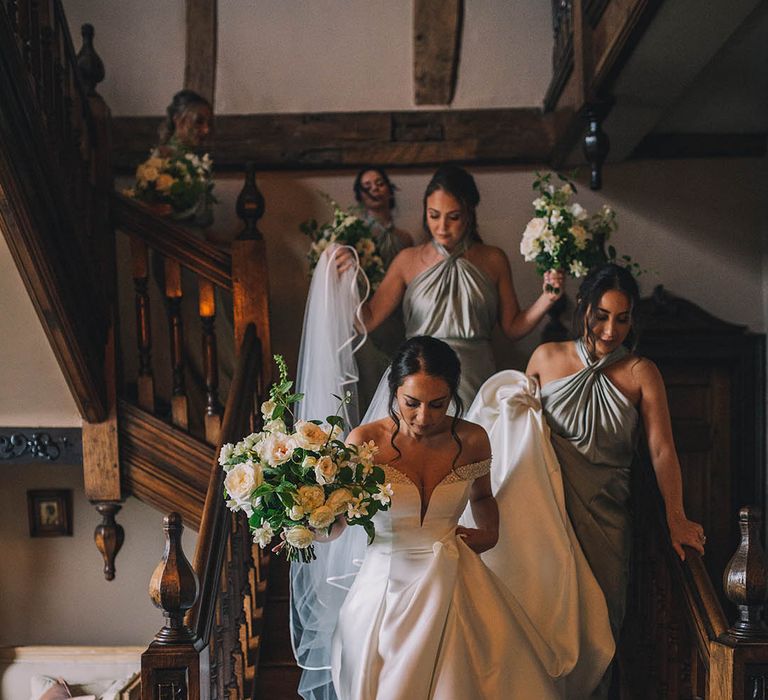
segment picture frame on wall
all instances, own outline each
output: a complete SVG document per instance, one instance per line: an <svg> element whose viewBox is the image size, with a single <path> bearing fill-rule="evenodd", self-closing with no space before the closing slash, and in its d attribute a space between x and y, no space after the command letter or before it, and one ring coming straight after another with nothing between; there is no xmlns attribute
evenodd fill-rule
<svg viewBox="0 0 768 700"><path fill-rule="evenodd" d="M28 490L27 494L30 537L38 537L73 536L72 489L49 490Z"/></svg>

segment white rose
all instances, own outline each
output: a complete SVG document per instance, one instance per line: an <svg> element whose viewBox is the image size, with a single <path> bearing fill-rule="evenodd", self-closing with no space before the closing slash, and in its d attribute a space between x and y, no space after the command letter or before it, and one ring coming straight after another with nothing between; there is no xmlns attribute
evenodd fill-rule
<svg viewBox="0 0 768 700"><path fill-rule="evenodd" d="M586 219L588 215L587 211L583 207L577 203L573 203L568 209L573 217L575 219L580 221Z"/></svg>
<svg viewBox="0 0 768 700"><path fill-rule="evenodd" d="M330 456L324 455L318 461L314 471L317 483L322 485L334 483L338 468L338 467Z"/></svg>
<svg viewBox="0 0 768 700"><path fill-rule="evenodd" d="M228 472L224 482L225 488L232 499L239 500L249 499L252 493L263 481L263 476L259 465L258 476L253 462L249 459L248 461L237 465Z"/></svg>
<svg viewBox="0 0 768 700"><path fill-rule="evenodd" d="M261 408L261 412L265 420L271 419L273 411L277 407L274 401L269 400L262 403Z"/></svg>
<svg viewBox="0 0 768 700"><path fill-rule="evenodd" d="M328 433L319 426L314 423L306 421L298 421L295 426L294 437L299 447L311 450L319 449L328 439Z"/></svg>
<svg viewBox="0 0 768 700"><path fill-rule="evenodd" d="M539 217L535 217L529 221L524 232L520 247L520 251L526 261L532 261L539 252L540 239L548 228L548 223L546 219Z"/></svg>
<svg viewBox="0 0 768 700"><path fill-rule="evenodd" d="M307 527L301 526L295 526L285 531L285 539L288 544L299 549L304 549L310 546L314 540L314 535Z"/></svg>
<svg viewBox="0 0 768 700"><path fill-rule="evenodd" d="M309 525L314 528L319 529L327 528L335 519L335 514L331 508L327 506L321 506L314 510L309 517Z"/></svg>
<svg viewBox="0 0 768 700"><path fill-rule="evenodd" d="M531 202L536 210L545 210L547 206L547 201L543 198L539 197Z"/></svg>
<svg viewBox="0 0 768 700"><path fill-rule="evenodd" d="M552 226L555 226L564 220L561 212L559 209L554 209L550 215L550 222Z"/></svg>
<svg viewBox="0 0 768 700"><path fill-rule="evenodd" d="M299 502L306 513L312 512L317 508L323 505L325 501L325 496L322 487L313 485L307 485L299 487L298 491L298 498Z"/></svg>
<svg viewBox="0 0 768 700"><path fill-rule="evenodd" d="M290 437L280 432L276 432L270 434L259 447L259 456L271 466L276 466L285 462L290 459L296 446L295 441Z"/></svg>
<svg viewBox="0 0 768 700"><path fill-rule="evenodd" d="M268 545L274 536L274 532L268 521L262 521L261 526L253 530L253 542L259 545L263 549Z"/></svg>
<svg viewBox="0 0 768 700"><path fill-rule="evenodd" d="M265 432L270 433L286 433L286 425L282 419L275 419L266 423L263 427Z"/></svg>
<svg viewBox="0 0 768 700"><path fill-rule="evenodd" d="M573 276L577 278L585 276L588 272L588 268L579 261L572 261L569 267L569 271Z"/></svg>
<svg viewBox="0 0 768 700"><path fill-rule="evenodd" d="M343 487L335 490L329 495L324 504L333 511L336 516L342 513L346 510L347 506L354 498L352 492L348 489Z"/></svg>

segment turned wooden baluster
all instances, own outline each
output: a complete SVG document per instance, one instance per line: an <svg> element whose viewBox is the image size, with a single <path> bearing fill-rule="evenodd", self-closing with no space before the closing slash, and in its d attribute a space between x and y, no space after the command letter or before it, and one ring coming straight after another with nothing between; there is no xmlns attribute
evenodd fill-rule
<svg viewBox="0 0 768 700"><path fill-rule="evenodd" d="M198 578L185 556L181 544L183 525L181 516L177 513L170 513L164 520L166 544L162 560L153 573L149 588L149 593L153 603L163 611L166 622L146 651L142 654L141 667L142 698L194 698L209 697L207 692L201 693L201 671L207 668L207 650L199 652L195 649L195 635L184 622L185 613L196 603L199 592Z"/></svg>
<svg viewBox="0 0 768 700"><path fill-rule="evenodd" d="M95 543L103 558L104 562L103 572L106 580L110 581L115 578L115 559L124 542L124 528L116 522L115 517L122 507L120 503L110 502L95 503L96 510L102 515L102 521L96 528L94 534Z"/></svg>
<svg viewBox="0 0 768 700"><path fill-rule="evenodd" d="M723 577L724 588L727 598L736 605L739 612L739 618L729 627L728 636L739 640L758 640L765 641L768 637L768 628L764 620L764 611L768 595L768 563L765 552L761 544L762 514L759 508L752 506L747 506L740 509L739 522L741 533L741 541L737 550L727 565Z"/></svg>
<svg viewBox="0 0 768 700"><path fill-rule="evenodd" d="M184 429L188 429L188 399L186 394L184 356L184 335L181 308L183 294L181 280L181 265L176 261L166 258L164 263L165 269L165 288L169 325L170 352L172 367L172 387L171 410L173 424Z"/></svg>
<svg viewBox="0 0 768 700"><path fill-rule="evenodd" d="M137 341L139 353L138 400L139 406L149 412L154 412L154 383L151 358L151 332L150 303L148 291L148 253L146 244L139 239L131 238L130 242L133 266L133 274L135 293L137 332Z"/></svg>
<svg viewBox="0 0 768 700"><path fill-rule="evenodd" d="M199 284L199 312L203 329L202 345L206 390L206 413L204 419L205 439L212 444L218 444L223 410L218 395L219 386L217 344L215 328L215 317L216 313L215 290L213 283L200 277Z"/></svg>

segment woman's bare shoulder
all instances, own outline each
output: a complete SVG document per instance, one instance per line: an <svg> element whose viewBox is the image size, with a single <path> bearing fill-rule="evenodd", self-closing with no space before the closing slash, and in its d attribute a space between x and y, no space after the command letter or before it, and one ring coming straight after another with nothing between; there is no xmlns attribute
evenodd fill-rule
<svg viewBox="0 0 768 700"><path fill-rule="evenodd" d="M472 422L460 419L457 425L457 433L462 443L462 452L461 463L470 463L480 461L489 458L491 454L490 440L486 431L482 426Z"/></svg>
<svg viewBox="0 0 768 700"><path fill-rule="evenodd" d="M385 438L388 438L391 433L392 421L390 418L384 418L372 422L361 425L352 430L346 438L346 442L358 445L372 440L378 444Z"/></svg>

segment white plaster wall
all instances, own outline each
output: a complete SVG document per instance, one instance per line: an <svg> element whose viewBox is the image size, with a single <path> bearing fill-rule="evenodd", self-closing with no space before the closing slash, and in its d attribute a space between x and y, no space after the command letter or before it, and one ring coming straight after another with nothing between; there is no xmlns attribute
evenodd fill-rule
<svg viewBox="0 0 768 700"><path fill-rule="evenodd" d="M115 115L158 115L164 113L172 95L183 87L185 54L185 0L129 0L64 0L64 6L76 52L81 48L80 26L84 23L92 23L95 29L95 48L105 65L106 77L98 89Z"/></svg>
<svg viewBox="0 0 768 700"><path fill-rule="evenodd" d="M218 7L218 47L216 103L217 113L309 112L413 109L412 1L338 0L220 0ZM65 0L65 7L77 49L80 44L80 24L90 21L96 28L96 48L106 67L107 75L99 90L116 115L162 114L173 93L182 87L185 49L185 8L183 0L130 0ZM551 77L551 5L540 0L475 0L466 4L458 84L453 108L540 106Z"/></svg>
<svg viewBox="0 0 768 700"><path fill-rule="evenodd" d="M0 426L13 427L36 427L40 426L77 427L81 426L81 418L74 401L13 260L4 237L0 236L0 325L4 330L0 336Z"/></svg>
<svg viewBox="0 0 768 700"><path fill-rule="evenodd" d="M101 518L84 496L81 465L5 465L3 471L3 485L0 491L0 547L4 561L0 569L0 645L52 644L101 645L146 645L163 624L162 613L152 605L148 595L148 585L153 570L162 557L164 542L161 513L130 497L116 517L126 530L125 544L116 559L116 578L110 583L103 578L101 556L93 543L93 532ZM29 537L26 490L64 488L73 489L73 537ZM197 534L185 529L182 542L187 557L192 558Z"/></svg>

